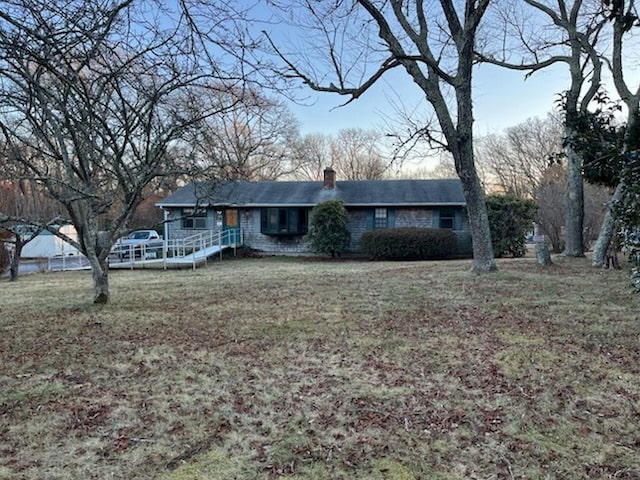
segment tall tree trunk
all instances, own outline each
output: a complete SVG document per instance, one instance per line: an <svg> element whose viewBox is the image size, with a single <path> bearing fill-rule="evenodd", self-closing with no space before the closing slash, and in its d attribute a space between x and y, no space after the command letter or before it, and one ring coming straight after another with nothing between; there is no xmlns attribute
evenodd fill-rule
<svg viewBox="0 0 640 480"><path fill-rule="evenodd" d="M582 157L572 149L568 147L567 156L567 184L565 210L565 246L564 255L571 257L584 257L584 243L583 234L584 212L584 184L582 174Z"/></svg>
<svg viewBox="0 0 640 480"><path fill-rule="evenodd" d="M92 273L94 293L94 298L93 302L97 304L106 304L110 301L108 274L109 267L108 262L109 249L110 245L105 245L100 232L97 210L90 202L75 202L69 209L69 213L73 220L74 225L77 231L80 250L88 258Z"/></svg>
<svg viewBox="0 0 640 480"><path fill-rule="evenodd" d="M616 204L624 195L624 183L620 182L616 188L610 200L609 200L599 235L594 247L592 259L592 265L595 267L604 267L606 260L606 253L615 233L615 217L614 208Z"/></svg>
<svg viewBox="0 0 640 480"><path fill-rule="evenodd" d="M483 188L476 171L473 159L472 145L460 145L459 153L461 157L456 162L466 202L469 221L473 244L473 263L472 270L478 272L489 272L497 269L494 256Z"/></svg>
<svg viewBox="0 0 640 480"><path fill-rule="evenodd" d="M19 274L19 266L23 248L25 243L19 234L15 234L15 239L14 248L10 256L10 265L9 269L10 275L10 281L14 282L18 280Z"/></svg>
<svg viewBox="0 0 640 480"><path fill-rule="evenodd" d="M110 299L108 275L108 265L106 260L100 260L95 256L88 256L92 271L94 294L94 303L99 304L104 304L108 303Z"/></svg>
<svg viewBox="0 0 640 480"><path fill-rule="evenodd" d="M19 260L17 260L17 256L16 256L15 252L10 255L10 261L9 272L10 276L9 278L11 282L14 282L18 280L19 272Z"/></svg>
<svg viewBox="0 0 640 480"><path fill-rule="evenodd" d="M454 159L457 172L461 181L466 202L473 245L473 263L472 270L476 272L489 272L497 269L494 256L488 217L483 188L478 176L474 160L473 141L473 116L472 83L473 54L469 49L473 42L468 42L465 46L465 52L461 53L458 75L461 80L456 89L457 111L457 127L454 135L444 130ZM441 125L446 122L440 121Z"/></svg>

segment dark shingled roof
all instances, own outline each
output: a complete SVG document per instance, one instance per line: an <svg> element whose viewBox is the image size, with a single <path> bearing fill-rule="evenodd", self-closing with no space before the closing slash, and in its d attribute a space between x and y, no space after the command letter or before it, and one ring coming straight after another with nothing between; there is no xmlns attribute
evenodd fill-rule
<svg viewBox="0 0 640 480"><path fill-rule="evenodd" d="M324 189L322 181L277 182L235 182L213 186L208 184L191 184L181 188L165 199L156 204L161 207L192 207L196 205L207 206L219 205L226 206L262 207L277 206L314 206L326 200L335 199L342 200L346 206L397 206L464 205L465 201L460 180L456 179L442 180L382 180L338 181L335 189Z"/></svg>

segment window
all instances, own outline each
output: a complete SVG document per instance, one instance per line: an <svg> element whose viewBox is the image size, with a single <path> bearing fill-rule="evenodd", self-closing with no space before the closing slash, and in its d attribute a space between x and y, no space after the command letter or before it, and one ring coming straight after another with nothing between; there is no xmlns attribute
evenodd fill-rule
<svg viewBox="0 0 640 480"><path fill-rule="evenodd" d="M388 212L387 208L375 208L374 217L374 228L388 228Z"/></svg>
<svg viewBox="0 0 640 480"><path fill-rule="evenodd" d="M182 229L207 229L207 213L205 209L200 208L198 209L189 208L182 210Z"/></svg>
<svg viewBox="0 0 640 480"><path fill-rule="evenodd" d="M303 235L307 233L308 227L308 214L307 209L301 208L263 208L261 218L261 233L271 235Z"/></svg>
<svg viewBox="0 0 640 480"><path fill-rule="evenodd" d="M455 214L453 210L449 209L442 209L440 212L440 223L439 227L442 229L454 229L455 223Z"/></svg>
<svg viewBox="0 0 640 480"><path fill-rule="evenodd" d="M129 239L142 240L147 240L151 236L151 232L147 231L134 231L125 238Z"/></svg>

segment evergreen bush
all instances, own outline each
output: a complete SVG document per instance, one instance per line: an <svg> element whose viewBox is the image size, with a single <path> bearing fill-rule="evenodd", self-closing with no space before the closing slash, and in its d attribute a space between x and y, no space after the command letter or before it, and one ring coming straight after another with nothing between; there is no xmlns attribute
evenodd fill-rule
<svg viewBox="0 0 640 480"><path fill-rule="evenodd" d="M362 236L360 242L360 247L363 253L375 260L428 260L448 258L456 253L457 239L456 235L452 230L428 228L395 228L366 231Z"/></svg>
<svg viewBox="0 0 640 480"><path fill-rule="evenodd" d="M536 218L537 210L536 204L531 200L519 198L511 195L491 195L486 198L487 210L491 233L494 256L498 258L509 254L515 258L525 256L526 250L525 244L527 235L533 229L533 225Z"/></svg>
<svg viewBox="0 0 640 480"><path fill-rule="evenodd" d="M338 257L348 248L350 241L350 233L347 228L347 221L348 217L343 202L339 200L331 200L319 204L312 210L311 228L307 236L311 249L316 253L330 255L333 257Z"/></svg>

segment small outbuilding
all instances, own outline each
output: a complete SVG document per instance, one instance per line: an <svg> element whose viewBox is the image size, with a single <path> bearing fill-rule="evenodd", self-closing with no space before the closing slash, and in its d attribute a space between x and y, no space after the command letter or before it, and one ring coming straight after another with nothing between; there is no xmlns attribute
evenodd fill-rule
<svg viewBox="0 0 640 480"><path fill-rule="evenodd" d="M37 236L29 241L23 248L21 258L46 258L64 256L75 256L80 255L79 250L59 237L46 230L40 232ZM60 231L70 238L77 239L77 233L75 229L71 224L60 227Z"/></svg>

